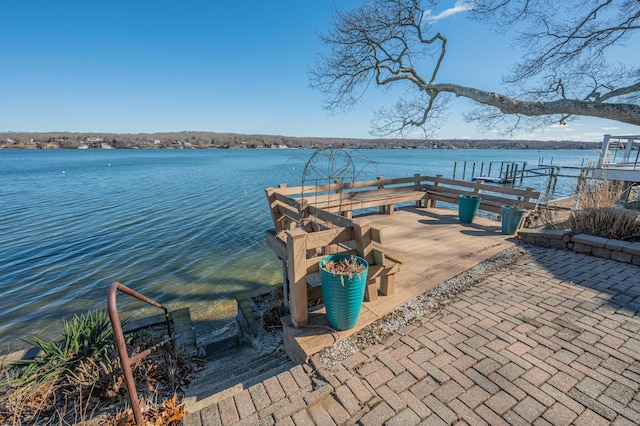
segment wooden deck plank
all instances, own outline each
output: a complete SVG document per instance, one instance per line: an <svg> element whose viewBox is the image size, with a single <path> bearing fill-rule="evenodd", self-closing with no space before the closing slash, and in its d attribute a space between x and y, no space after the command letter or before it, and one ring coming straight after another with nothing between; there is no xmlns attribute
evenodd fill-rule
<svg viewBox="0 0 640 426"><path fill-rule="evenodd" d="M438 208L426 208L409 207L398 210L394 215L366 215L375 227L384 231L385 246L410 259L409 263L403 264L396 278L395 294L387 296L380 296L376 301L364 303L357 325L353 329L339 332L331 329L326 318L324 307L310 308L308 326L296 329L290 325L290 320L285 319L285 346L288 354L297 362L304 362L312 355L360 330L415 297L428 291L441 283L463 272L514 244L514 240L509 236L502 235L500 223L489 219L476 217L473 224L459 224L456 211Z"/></svg>

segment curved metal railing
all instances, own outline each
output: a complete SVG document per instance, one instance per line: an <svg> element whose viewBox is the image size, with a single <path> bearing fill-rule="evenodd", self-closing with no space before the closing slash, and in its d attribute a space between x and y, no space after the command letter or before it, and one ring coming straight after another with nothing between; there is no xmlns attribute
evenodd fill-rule
<svg viewBox="0 0 640 426"><path fill-rule="evenodd" d="M118 282L114 282L109 286L108 297L108 311L113 331L116 347L121 364L128 394L134 415L135 422L140 425L144 424L144 421L138 397L131 366L142 359L168 343L175 344L171 327L171 320L168 310L164 306L129 288ZM168 334L168 338L141 352L129 358L119 315L117 310L116 299L117 291L120 291L128 295L164 310Z"/></svg>

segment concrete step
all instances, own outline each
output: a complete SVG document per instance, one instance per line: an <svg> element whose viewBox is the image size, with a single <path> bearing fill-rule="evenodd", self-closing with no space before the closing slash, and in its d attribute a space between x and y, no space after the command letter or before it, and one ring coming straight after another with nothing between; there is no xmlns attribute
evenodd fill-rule
<svg viewBox="0 0 640 426"><path fill-rule="evenodd" d="M201 346L199 356L206 361L211 361L222 356L227 352L232 351L246 340L243 336L243 330L239 328L237 320L234 321L226 325L223 329L217 330L213 336L209 336L209 338L214 339Z"/></svg>
<svg viewBox="0 0 640 426"><path fill-rule="evenodd" d="M205 369L200 371L185 393L184 401L187 412L194 412L250 387L295 366L283 353L266 353L252 347L240 346L221 354L214 359L207 362Z"/></svg>
<svg viewBox="0 0 640 426"><path fill-rule="evenodd" d="M282 347L277 343L265 341L258 342L260 330L260 317L252 303L250 294L245 294L237 300L238 309L233 322L228 325L224 330L219 330L213 340L202 347L201 355L205 361L205 369L199 372L186 391L184 401L187 412L193 413L222 400L267 379L290 369L296 365L286 356Z"/></svg>

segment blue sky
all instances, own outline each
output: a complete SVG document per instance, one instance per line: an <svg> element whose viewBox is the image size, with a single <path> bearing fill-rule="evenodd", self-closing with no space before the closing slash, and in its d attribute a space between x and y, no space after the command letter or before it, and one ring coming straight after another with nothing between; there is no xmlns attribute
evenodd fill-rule
<svg viewBox="0 0 640 426"><path fill-rule="evenodd" d="M0 0L0 100L0 131L54 131L131 133L177 131L183 130L300 136L368 138L373 111L395 102L397 94L372 89L354 110L346 114L329 115L321 107L322 95L309 87L307 68L314 63L318 46L317 32L325 32L330 24L332 0L214 1L100 1ZM517 56L507 40L466 19L462 10L436 21L437 28L449 37L448 56L441 74L446 81L500 91L500 77ZM582 119L566 126L553 126L537 134L516 133L511 137L519 139L550 139L601 140L604 133L621 134L640 134L638 127L605 120ZM462 122L462 113L472 106L467 100L455 100L448 120L437 136L441 138L470 138L491 139L503 136L490 133L478 133L475 125ZM455 1L442 1L442 9L431 12L435 16L455 6ZM355 4L355 0L339 0L342 8Z"/></svg>

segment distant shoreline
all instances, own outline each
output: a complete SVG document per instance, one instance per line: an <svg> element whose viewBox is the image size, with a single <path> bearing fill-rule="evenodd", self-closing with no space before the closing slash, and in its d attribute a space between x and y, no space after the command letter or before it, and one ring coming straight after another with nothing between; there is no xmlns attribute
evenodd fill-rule
<svg viewBox="0 0 640 426"><path fill-rule="evenodd" d="M228 133L202 132L184 132L140 134L82 133L58 132L35 133L23 132L14 132L0 133L0 149L240 149L244 148L255 149L310 148L331 146L340 148L359 149L515 149L548 150L560 149L565 150L600 149L601 142L518 140L497 139L493 140L451 139L366 139L340 138L292 137L273 135L248 135Z"/></svg>

